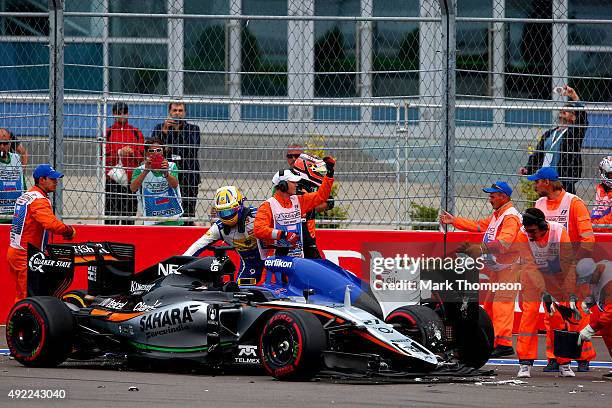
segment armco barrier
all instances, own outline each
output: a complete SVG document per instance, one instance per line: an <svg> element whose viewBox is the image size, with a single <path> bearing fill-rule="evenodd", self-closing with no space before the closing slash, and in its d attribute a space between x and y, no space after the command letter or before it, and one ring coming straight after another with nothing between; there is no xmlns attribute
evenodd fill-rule
<svg viewBox="0 0 612 408"><path fill-rule="evenodd" d="M99 241L111 241L131 243L136 246L136 270L140 270L170 256L180 254L205 232L206 228L192 227L110 226L93 225L76 225L76 242ZM443 241L443 234L439 232L387 231L359 230L322 230L317 231L317 239L324 257L363 277L361 261L368 254L363 254L363 245L386 243L406 243L407 245L417 243L434 243L441 245ZM6 254L9 237L9 225L0 225L0 286L1 290L0 305L0 323L3 324L14 301L14 282L7 269ZM473 241L478 243L482 238L481 234L458 232L448 233L447 242ZM86 288L86 268L77 268L72 288ZM597 234L597 242L612 242L612 234ZM60 236L52 236L50 242L58 243L64 242ZM230 254L235 262L238 261L234 254Z"/></svg>

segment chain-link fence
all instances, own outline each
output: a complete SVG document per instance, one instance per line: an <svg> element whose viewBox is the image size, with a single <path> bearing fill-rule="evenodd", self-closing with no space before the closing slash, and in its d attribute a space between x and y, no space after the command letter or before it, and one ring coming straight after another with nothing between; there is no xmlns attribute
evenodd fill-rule
<svg viewBox="0 0 612 408"><path fill-rule="evenodd" d="M571 109L588 114L588 122L572 123L583 151L566 151L549 141L539 147L549 152L540 156L557 166L586 201L592 201L600 159L608 154L612 138L612 7L604 0L461 0L457 2L441 0L193 0L93 1L0 0L0 126L9 130L22 145L13 144L13 151L27 150L26 181L35 166L48 160L66 172L62 195L55 198L64 218L91 223L121 219L138 220L129 184L148 151L142 143L155 134L169 147L165 156L177 165L185 220L204 224L211 219L211 197L218 186L235 183L255 206L271 195L273 173L288 166L287 155L303 150L337 157L336 208L320 217L335 226L400 228L421 227L434 219L440 206L473 218L490 212L482 187L503 178L516 188L515 200L521 209L528 205L531 189L518 174L546 130L557 125L565 104L567 89L556 95L552 88L568 84L586 104ZM120 155L129 179L112 179L107 174L117 163ZM173 195L162 195L154 199L164 206ZM560 158L580 156L583 164ZM183 119L177 107L186 111Z"/></svg>

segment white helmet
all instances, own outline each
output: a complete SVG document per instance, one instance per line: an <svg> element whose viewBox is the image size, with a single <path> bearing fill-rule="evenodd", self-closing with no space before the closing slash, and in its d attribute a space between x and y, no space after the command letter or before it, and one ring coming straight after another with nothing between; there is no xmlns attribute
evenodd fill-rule
<svg viewBox="0 0 612 408"><path fill-rule="evenodd" d="M608 156L603 158L599 165L600 177L603 183L604 184L609 187L612 188L612 178L609 178L607 174L612 173L612 156Z"/></svg>
<svg viewBox="0 0 612 408"><path fill-rule="evenodd" d="M597 265L592 258L583 258L577 263L576 268L576 273L581 280L593 274L595 271Z"/></svg>

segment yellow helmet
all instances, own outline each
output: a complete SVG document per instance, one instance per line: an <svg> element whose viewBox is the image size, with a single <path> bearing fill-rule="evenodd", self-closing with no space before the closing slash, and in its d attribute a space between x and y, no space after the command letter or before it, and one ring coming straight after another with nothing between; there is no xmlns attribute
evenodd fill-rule
<svg viewBox="0 0 612 408"><path fill-rule="evenodd" d="M234 186L223 186L216 190L214 198L214 206L220 219L221 219L222 223L229 226L233 226L237 223L244 199L244 196L238 188Z"/></svg>

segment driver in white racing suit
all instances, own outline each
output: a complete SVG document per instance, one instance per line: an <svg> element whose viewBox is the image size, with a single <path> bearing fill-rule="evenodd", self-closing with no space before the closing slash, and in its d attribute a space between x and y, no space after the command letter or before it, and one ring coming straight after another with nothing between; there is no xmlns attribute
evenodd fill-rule
<svg viewBox="0 0 612 408"><path fill-rule="evenodd" d="M245 198L239 189L234 186L223 186L216 190L214 198L214 205L220 219L211 226L208 231L188 248L183 255L188 256L197 256L218 241L222 241L234 247L240 256L241 264L237 279L249 278L255 279L250 283L255 283L260 279L264 265L260 257L256 239L253 233L256 208L244 205Z"/></svg>

